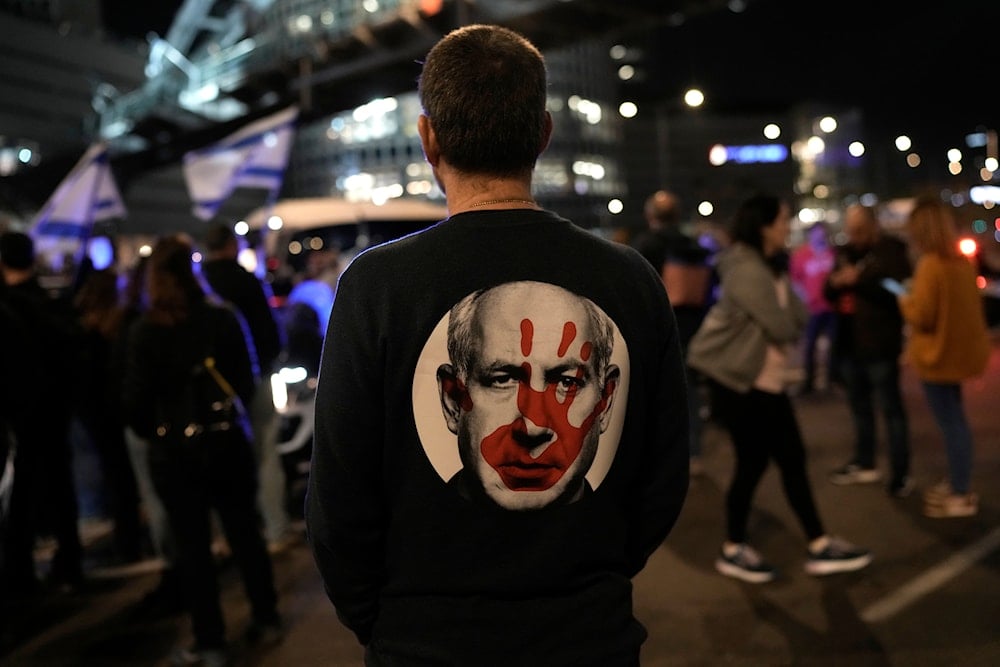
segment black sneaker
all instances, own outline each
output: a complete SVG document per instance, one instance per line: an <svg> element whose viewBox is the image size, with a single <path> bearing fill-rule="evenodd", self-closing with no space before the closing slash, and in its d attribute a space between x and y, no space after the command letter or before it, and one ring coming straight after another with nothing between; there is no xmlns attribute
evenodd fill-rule
<svg viewBox="0 0 1000 667"><path fill-rule="evenodd" d="M860 570L872 562L873 557L870 551L856 546L840 538L831 537L826 547L818 552L809 552L804 568L808 574L818 576Z"/></svg>
<svg viewBox="0 0 1000 667"><path fill-rule="evenodd" d="M715 562L715 568L721 574L751 583L764 583L774 580L776 576L776 572L774 568L765 562L758 552L747 544L739 544L737 551L731 556L727 556L723 550Z"/></svg>
<svg viewBox="0 0 1000 667"><path fill-rule="evenodd" d="M848 485L874 483L880 481L882 476L880 471L874 468L867 468L855 463L849 463L829 473L829 478L832 483L838 485Z"/></svg>

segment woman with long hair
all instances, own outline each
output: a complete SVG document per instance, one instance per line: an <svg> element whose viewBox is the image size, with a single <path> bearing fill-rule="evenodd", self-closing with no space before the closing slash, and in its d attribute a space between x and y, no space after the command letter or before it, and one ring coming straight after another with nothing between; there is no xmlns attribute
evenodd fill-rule
<svg viewBox="0 0 1000 667"><path fill-rule="evenodd" d="M164 420L160 412L179 396L191 395L191 383L197 382L194 370L210 364L246 405L251 400L255 381L250 353L240 320L231 308L209 297L192 268L192 244L185 236L168 236L155 245L146 272L147 307L129 331L123 398L129 426L140 436L149 440L149 463L154 486L166 510L177 553L177 564L193 626L194 645L176 650L172 664L227 664L227 644L212 549L212 509L216 512L240 570L253 613L247 639L280 639L280 626L271 560L267 552L256 504L256 468L250 440L242 427L220 428L218 424L194 424L193 432L202 434L189 439L187 428L170 438L172 423Z"/></svg>
<svg viewBox="0 0 1000 667"><path fill-rule="evenodd" d="M788 203L773 195L756 195L742 202L731 226L732 243L720 255L717 264L722 294L690 344L688 362L708 377L715 412L728 431L736 454L735 471L726 497L727 533L715 565L721 574L757 584L775 579L776 571L748 542L748 524L754 493L771 459L778 466L785 495L809 540L805 570L814 576L856 570L871 563L872 554L826 532L817 510L806 469L806 453L792 402L786 391L792 379L789 362L800 339L808 314L789 281L787 250L791 214Z"/></svg>
<svg viewBox="0 0 1000 667"><path fill-rule="evenodd" d="M901 312L910 329L905 355L922 383L928 405L944 437L949 471L948 478L925 492L924 514L939 518L969 516L978 512L978 497L970 491L973 454L973 439L964 408L961 382L984 373L991 350L982 299L977 286L975 268L959 251L955 220L949 208L936 198L919 198L908 217L907 230L918 258L910 289L898 297Z"/></svg>
<svg viewBox="0 0 1000 667"><path fill-rule="evenodd" d="M114 542L117 557L124 563L140 560L142 538L139 498L135 476L129 460L120 405L121 377L116 371L114 352L123 333L122 309L119 304L118 275L112 268L91 271L83 281L73 300L80 328L74 402L76 415L99 455L108 511L114 522Z"/></svg>

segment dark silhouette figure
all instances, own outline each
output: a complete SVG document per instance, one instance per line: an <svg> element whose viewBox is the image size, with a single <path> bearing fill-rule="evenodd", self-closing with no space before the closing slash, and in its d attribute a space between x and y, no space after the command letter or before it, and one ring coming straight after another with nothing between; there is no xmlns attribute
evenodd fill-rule
<svg viewBox="0 0 1000 667"><path fill-rule="evenodd" d="M73 356L76 342L72 305L63 297L53 297L40 285L35 268L34 242L27 234L6 231L0 238L0 265L6 285L5 302L24 323L29 335L22 350L23 357L31 366L31 371L20 377L17 390L31 399L13 416L12 427L17 443L16 470L5 549L7 556L6 570L11 593L29 593L36 587L37 581L33 553L36 537L52 535L58 543L48 575L49 582L59 586L75 587L83 581L82 550L77 524L78 512L72 469L72 454L69 437L72 400L70 370L76 361Z"/></svg>

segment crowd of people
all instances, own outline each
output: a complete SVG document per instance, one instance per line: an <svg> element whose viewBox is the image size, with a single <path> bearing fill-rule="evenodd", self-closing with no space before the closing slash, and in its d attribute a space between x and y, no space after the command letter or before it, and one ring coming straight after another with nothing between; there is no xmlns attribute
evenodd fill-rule
<svg viewBox="0 0 1000 667"><path fill-rule="evenodd" d="M970 489L972 446L970 427L963 408L961 384L984 373L990 348L983 301L976 287L975 266L959 252L957 222L949 206L932 197L918 196L900 234L886 232L876 208L856 203L845 207L840 228L841 242L833 241L831 224L819 221L803 228L795 244L787 231L777 231L776 249L766 260L776 279L787 280L791 298L781 295L781 310L751 313L742 319L731 316L733 293L744 310L761 301L741 296L753 282L745 278L731 279L725 290L724 268L752 242L740 237L743 217L766 200L775 208L781 200L772 194L747 198L726 229L725 250L702 258L715 274L707 283L718 288L701 292L703 306L690 316L688 289L668 281L665 267L672 261L650 239L664 237L661 220L670 217L673 239L692 227L679 216L680 198L665 190L650 195L646 212L669 204L669 215L647 220L648 227L630 241L663 275L667 294L680 294L681 307L674 307L682 330L688 316L696 323L685 339L700 336L699 346L713 345L711 355L700 349L687 353L688 381L696 389L707 381L711 399L701 410L702 422L708 414L730 430L725 389L701 367L725 363L725 354L740 355L749 365L741 382L727 384L742 392L774 363L772 346L783 347L782 378L775 388L794 396L821 394L834 400L845 399L855 434L847 463L829 472L829 482L839 485L870 484L884 480L877 453L881 418L887 441L887 493L895 498L907 498L917 486L911 475L909 421L899 383L903 366L909 364L923 383L929 407L942 433L950 469L944 479L924 490L925 513L932 518L970 516L978 512L978 498ZM781 325L783 311L801 308L799 319L788 332L764 334L768 354L751 351L760 342L740 328L753 320L768 330ZM702 445L696 439L701 426L692 427L691 470L695 474ZM781 216L774 214L764 227L776 226ZM698 411L692 409L691 421L698 421Z"/></svg>
<svg viewBox="0 0 1000 667"><path fill-rule="evenodd" d="M74 434L83 434L99 460L101 512L111 521L113 549L99 566L125 566L154 558L161 561L160 582L143 600L148 612L189 612L194 643L179 647L172 657L174 664L225 664L225 630L216 581L217 558L230 553L244 576L253 614L246 634L255 641L271 641L282 636L270 556L297 540L286 498L285 476L275 443L279 418L272 402L270 375L286 342L264 283L237 262L239 239L227 223L210 226L200 244L180 234L161 237L150 255L120 274L114 267L86 270L68 292L51 293L39 284L33 237L11 230L0 235L4 397L0 419L4 460L11 463L13 481L3 500L0 587L4 615L48 590L79 590L85 579L84 549L81 542L79 497L74 478ZM172 420L199 381L198 367L228 392L234 405L243 407L242 420L212 421L194 413L178 425ZM52 538L56 549L47 566L39 566L35 552L42 538ZM198 246L206 259L198 266L192 260Z"/></svg>
<svg viewBox="0 0 1000 667"><path fill-rule="evenodd" d="M423 113L416 122L425 157L447 197L449 217L427 231L364 251L341 273L325 339L316 398L315 444L304 511L310 547L337 615L365 647L367 664L636 664L646 631L633 614L631 581L670 532L682 509L691 475L702 474L702 425L708 415L722 426L734 453L715 570L752 584L774 581L780 573L753 545L749 531L755 491L772 460L805 538L803 569L816 577L864 569L874 554L827 529L807 472L808 448L796 415L796 396L821 393L848 406L855 433L846 464L830 472L830 483L880 483L877 414L888 430L888 495L898 499L913 493L908 420L900 390L901 364L913 365L945 442L949 475L924 491L924 513L933 518L966 517L979 511L972 485L973 442L962 399L962 382L983 372L991 348L973 270L955 250L955 221L941 201L920 199L906 223L909 243L882 230L876 210L856 203L844 211L842 244L823 222L804 230L801 244L791 246L793 208L778 193L747 193L718 248L685 225L680 197L664 188L648 197L644 229L630 244L603 239L540 207L531 189L534 166L552 136L543 56L519 34L496 26L466 26L447 35L428 54L418 83ZM0 431L16 472L4 522L1 596L31 596L41 584L33 552L38 537L51 536L58 545L46 578L57 586L78 586L85 575L72 473L70 422L77 419L99 452L117 559L130 563L152 552L165 563L160 591L182 592L180 603L191 617L193 641L174 652L174 664L227 665L227 635L211 546L219 524L240 570L250 605L249 640L280 641L282 624L269 549L291 538L268 376L286 343L262 284L236 262L240 239L220 224L202 238L205 260L197 271L191 259L196 243L181 235L163 236L147 259L120 277L113 269L89 272L69 297L51 298L36 280L31 237L14 231L0 235L0 361L4 377ZM190 416L202 389L221 393L210 416Z"/></svg>

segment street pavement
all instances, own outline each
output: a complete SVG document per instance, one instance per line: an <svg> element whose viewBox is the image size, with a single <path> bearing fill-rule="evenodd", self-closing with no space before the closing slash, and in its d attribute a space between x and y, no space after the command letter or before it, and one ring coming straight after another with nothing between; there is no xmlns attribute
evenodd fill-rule
<svg viewBox="0 0 1000 667"><path fill-rule="evenodd" d="M805 546L803 535L782 494L778 472L771 466L758 489L750 524L751 540L780 571L778 580L760 586L719 576L712 567L723 533L723 498L734 458L724 432L709 421L705 433L705 474L694 479L678 524L634 582L636 613L650 633L643 650L642 666L802 665L995 667L1000 664L1000 345L995 345L987 374L966 385L966 399L976 445L973 484L981 499L980 514L966 519L932 519L922 516L920 492L943 477L947 467L942 443L911 369L903 368L903 387L910 418L913 473L918 490L905 500L888 497L882 484L842 487L827 482L828 471L846 462L852 449L851 421L843 395L837 388L795 399L808 450L810 472L820 512L830 532L874 550L874 564L860 572L817 578L803 573ZM0 663L6 667L161 666L173 646L189 641L186 616L176 613L152 617L138 613L140 600L156 583L155 563L126 572L93 564L81 591L49 594L17 608L0 648ZM237 665L264 667L306 666L361 667L363 654L351 634L339 624L324 592L307 546L301 542L275 556L276 575L287 632L283 642L267 650L252 649L238 640L250 614L234 568L226 563L220 568L226 617ZM879 466L887 470L884 436L879 445ZM96 559L103 540L96 537L88 548Z"/></svg>

